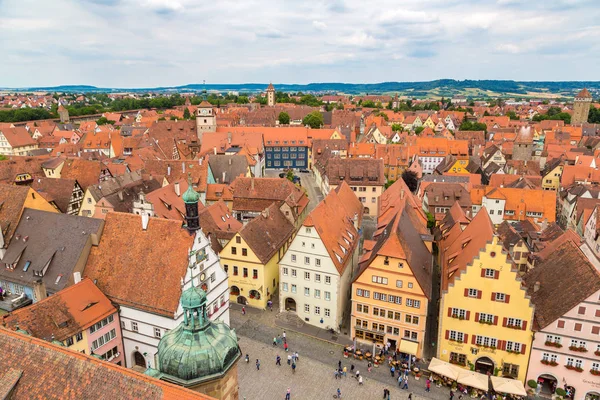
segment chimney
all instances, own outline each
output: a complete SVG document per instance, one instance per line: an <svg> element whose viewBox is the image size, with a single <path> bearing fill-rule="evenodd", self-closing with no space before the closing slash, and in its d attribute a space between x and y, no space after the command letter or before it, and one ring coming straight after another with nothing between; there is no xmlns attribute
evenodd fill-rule
<svg viewBox="0 0 600 400"><path fill-rule="evenodd" d="M228 132L228 143L231 144L232 140L232 133L230 132Z"/></svg>
<svg viewBox="0 0 600 400"><path fill-rule="evenodd" d="M203 162L203 158L199 158L198 161L200 166L201 166Z"/></svg>
<svg viewBox="0 0 600 400"><path fill-rule="evenodd" d="M185 173L186 168L185 163L186 162L182 162L182 173Z"/></svg>
<svg viewBox="0 0 600 400"><path fill-rule="evenodd" d="M118 196L118 197L120 201L123 201L123 193L121 190L117 192Z"/></svg>
<svg viewBox="0 0 600 400"><path fill-rule="evenodd" d="M42 279L39 279L33 283L33 287L34 295L37 299L39 302L47 297L47 293L45 284Z"/></svg>
<svg viewBox="0 0 600 400"><path fill-rule="evenodd" d="M358 213L355 213L353 218L353 222L354 226L357 230L361 227L358 226Z"/></svg>
<svg viewBox="0 0 600 400"><path fill-rule="evenodd" d="M80 282L81 282L81 273L77 271L73 273L74 280L74 284L76 284Z"/></svg>
<svg viewBox="0 0 600 400"><path fill-rule="evenodd" d="M214 152L214 155L217 155L217 147L215 147L213 148Z"/></svg>
<svg viewBox="0 0 600 400"><path fill-rule="evenodd" d="M405 198L404 197L404 189L402 189L401 192L401 199Z"/></svg>
<svg viewBox="0 0 600 400"><path fill-rule="evenodd" d="M533 287L534 292L535 292L539 291L540 287L540 285L541 285L539 281L536 281L534 284L534 289Z"/></svg>
<svg viewBox="0 0 600 400"><path fill-rule="evenodd" d="M174 183L174 189L175 193L179 198L181 194L180 191L180 185L178 181Z"/></svg>
<svg viewBox="0 0 600 400"><path fill-rule="evenodd" d="M222 176L222 183L226 183L226 171L223 171Z"/></svg>
<svg viewBox="0 0 600 400"><path fill-rule="evenodd" d="M148 226L149 220L149 216L146 214L142 214L142 227L144 231L146 231Z"/></svg>
<svg viewBox="0 0 600 400"><path fill-rule="evenodd" d="M228 161L228 164L231 165L232 165L232 158L230 157Z"/></svg>
<svg viewBox="0 0 600 400"><path fill-rule="evenodd" d="M99 243L98 236L96 233L92 233L90 234L91 244L94 246L98 246Z"/></svg>
<svg viewBox="0 0 600 400"><path fill-rule="evenodd" d="M269 208L265 208L262 213L262 216L265 218L269 218L270 214Z"/></svg>
<svg viewBox="0 0 600 400"><path fill-rule="evenodd" d="M254 179L252 176L251 181L251 190L254 190Z"/></svg>
<svg viewBox="0 0 600 400"><path fill-rule="evenodd" d="M169 165L167 169L167 175L170 176L171 172L171 166Z"/></svg>

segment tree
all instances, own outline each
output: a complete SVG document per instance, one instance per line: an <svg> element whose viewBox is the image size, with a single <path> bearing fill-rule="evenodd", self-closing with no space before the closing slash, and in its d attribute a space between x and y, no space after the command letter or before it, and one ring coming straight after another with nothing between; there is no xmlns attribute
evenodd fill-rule
<svg viewBox="0 0 600 400"><path fill-rule="evenodd" d="M467 120L467 121L462 122L459 128L459 130L464 131L487 131L487 125L484 123L475 122L471 122Z"/></svg>
<svg viewBox="0 0 600 400"><path fill-rule="evenodd" d="M191 117L191 115L189 109L186 107L184 110L183 116L185 120L186 118L188 121Z"/></svg>
<svg viewBox="0 0 600 400"><path fill-rule="evenodd" d="M385 183L384 188L387 189L391 186L397 181L395 180L389 180Z"/></svg>
<svg viewBox="0 0 600 400"><path fill-rule="evenodd" d="M401 133L404 129L404 128L401 124L395 123L393 123L391 126L392 131L396 132L400 131Z"/></svg>
<svg viewBox="0 0 600 400"><path fill-rule="evenodd" d="M600 109L597 108L593 106L591 106L588 118L588 122L591 123L600 123Z"/></svg>
<svg viewBox="0 0 600 400"><path fill-rule="evenodd" d="M318 111L314 111L305 116L302 122L304 126L308 126L314 129L320 128L323 124L323 115Z"/></svg>
<svg viewBox="0 0 600 400"><path fill-rule="evenodd" d="M109 123L109 120L105 117L100 117L96 122L96 124L100 126L101 125L105 125Z"/></svg>
<svg viewBox="0 0 600 400"><path fill-rule="evenodd" d="M505 114L510 117L508 118L511 120L519 120L519 118L516 114L515 111L509 111Z"/></svg>
<svg viewBox="0 0 600 400"><path fill-rule="evenodd" d="M414 193L417 189L418 185L418 179L417 175L414 171L408 170L404 170L401 176L410 191Z"/></svg>
<svg viewBox="0 0 600 400"><path fill-rule="evenodd" d="M286 174L286 178L290 181L293 182L294 178L294 173L292 169L289 169Z"/></svg>
<svg viewBox="0 0 600 400"><path fill-rule="evenodd" d="M288 113L284 112L280 112L280 113L278 117L279 124L284 125L288 125L290 122L290 117Z"/></svg>
<svg viewBox="0 0 600 400"><path fill-rule="evenodd" d="M426 212L427 220L428 220L427 224L427 228L429 229L433 229L436 225L435 216L428 212Z"/></svg>
<svg viewBox="0 0 600 400"><path fill-rule="evenodd" d="M416 127L414 131L415 131L415 134L419 135L425 128L426 127L420 126L418 127Z"/></svg>
<svg viewBox="0 0 600 400"><path fill-rule="evenodd" d="M382 117L385 121L388 121L389 119L388 115L385 112L381 111L377 113L376 116Z"/></svg>

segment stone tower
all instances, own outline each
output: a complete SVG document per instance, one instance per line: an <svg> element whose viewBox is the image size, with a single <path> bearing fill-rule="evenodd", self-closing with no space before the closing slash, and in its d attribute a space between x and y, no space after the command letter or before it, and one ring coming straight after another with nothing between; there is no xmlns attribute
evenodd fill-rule
<svg viewBox="0 0 600 400"><path fill-rule="evenodd" d="M235 400L239 399L237 372L237 363L241 356L241 351L238 345L236 333L221 321L211 322L207 315L207 299L206 292L198 287L194 287L192 281L192 286L183 292L180 300L183 310L184 321L176 328L164 334L159 343L156 364L158 369L147 369L146 374L222 400Z"/></svg>
<svg viewBox="0 0 600 400"><path fill-rule="evenodd" d="M216 122L216 117L214 113L213 107L208 101L204 100L198 106L196 117L197 135L200 143L202 143L202 136L204 132L216 132L217 123Z"/></svg>
<svg viewBox="0 0 600 400"><path fill-rule="evenodd" d="M275 104L275 89L271 82L266 90L267 98L267 105L271 107L273 107Z"/></svg>
<svg viewBox="0 0 600 400"><path fill-rule="evenodd" d="M584 88L574 99L574 111L571 120L572 125L587 123L588 119L589 112L592 101L592 97L588 90Z"/></svg>
<svg viewBox="0 0 600 400"><path fill-rule="evenodd" d="M192 185L191 174L188 174L188 187L186 191L182 196L182 200L184 201L186 213L185 217L187 230L192 233L200 228L199 223L199 212L198 203L200 199L200 195L194 190Z"/></svg>
<svg viewBox="0 0 600 400"><path fill-rule="evenodd" d="M68 123L69 121L69 113L67 109L61 104L59 104L57 111L59 115L61 123Z"/></svg>

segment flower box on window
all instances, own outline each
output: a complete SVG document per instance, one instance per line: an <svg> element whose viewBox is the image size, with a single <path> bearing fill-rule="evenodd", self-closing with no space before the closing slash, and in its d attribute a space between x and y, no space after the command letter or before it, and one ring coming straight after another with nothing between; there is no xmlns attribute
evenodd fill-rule
<svg viewBox="0 0 600 400"><path fill-rule="evenodd" d="M552 366L553 367L558 365L558 363L554 361L546 360L541 360L541 363L548 366Z"/></svg>
<svg viewBox="0 0 600 400"><path fill-rule="evenodd" d="M579 352L586 352L588 351L585 347L573 346L569 346L569 350Z"/></svg>
<svg viewBox="0 0 600 400"><path fill-rule="evenodd" d="M600 371L596 370L592 370L594 369L590 370L590 373L593 375L600 376Z"/></svg>
<svg viewBox="0 0 600 400"><path fill-rule="evenodd" d="M522 330L522 327L518 325L506 325L507 328L515 329L520 330Z"/></svg>
<svg viewBox="0 0 600 400"><path fill-rule="evenodd" d="M566 368L570 370L573 370L580 373L584 371L583 370L582 368L571 365L565 365L565 369Z"/></svg>
<svg viewBox="0 0 600 400"><path fill-rule="evenodd" d="M562 348L562 345L559 343L554 342L550 341L546 341L545 344L547 346L551 347Z"/></svg>
<svg viewBox="0 0 600 400"><path fill-rule="evenodd" d="M600 356L600 351L596 351L593 353L597 356Z"/></svg>

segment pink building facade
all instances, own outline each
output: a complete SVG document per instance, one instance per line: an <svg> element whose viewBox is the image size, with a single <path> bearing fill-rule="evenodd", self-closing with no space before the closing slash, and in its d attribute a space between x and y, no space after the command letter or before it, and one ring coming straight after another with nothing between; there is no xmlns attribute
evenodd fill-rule
<svg viewBox="0 0 600 400"><path fill-rule="evenodd" d="M541 395L550 396L554 384L560 388L569 387L573 392L573 400L600 400L600 290L591 295L540 331L535 332L527 376L527 380L535 380L541 383Z"/></svg>
<svg viewBox="0 0 600 400"><path fill-rule="evenodd" d="M86 329L86 334L88 341L88 348L91 354L99 356L103 359L121 366L125 366L122 335L121 330L121 325L118 312L115 312L93 325Z"/></svg>

